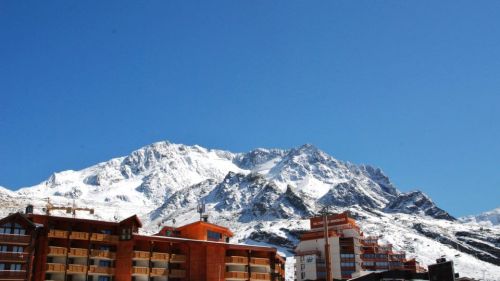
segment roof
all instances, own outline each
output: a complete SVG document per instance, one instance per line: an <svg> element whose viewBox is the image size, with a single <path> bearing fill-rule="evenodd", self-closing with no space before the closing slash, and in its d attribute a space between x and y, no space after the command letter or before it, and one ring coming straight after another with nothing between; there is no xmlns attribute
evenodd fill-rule
<svg viewBox="0 0 500 281"><path fill-rule="evenodd" d="M142 226L142 223L138 217L136 216L138 215L134 215L132 216L127 218L119 222L119 224L121 224L126 223L131 221L136 223L139 228L143 227Z"/></svg>
<svg viewBox="0 0 500 281"><path fill-rule="evenodd" d="M17 213L13 213L4 218L0 219L0 224L12 220L13 218L17 218L22 220L28 224L30 226L34 228L38 227L22 213L18 212Z"/></svg>
<svg viewBox="0 0 500 281"><path fill-rule="evenodd" d="M179 230L180 230L196 226L200 225L201 226L209 227L217 229L224 232L230 236L235 236L229 228L214 224L202 221L197 221L192 223L178 227L176 228Z"/></svg>
<svg viewBox="0 0 500 281"><path fill-rule="evenodd" d="M134 237L141 240L155 241L162 242L179 242L186 241L198 243L213 244L217 244L226 246L230 249L253 250L258 249L263 251L272 252L277 252L277 248L266 246L253 245L241 244L235 244L223 242L202 240L185 238L166 236L159 236L155 235L149 236L150 235L133 234Z"/></svg>

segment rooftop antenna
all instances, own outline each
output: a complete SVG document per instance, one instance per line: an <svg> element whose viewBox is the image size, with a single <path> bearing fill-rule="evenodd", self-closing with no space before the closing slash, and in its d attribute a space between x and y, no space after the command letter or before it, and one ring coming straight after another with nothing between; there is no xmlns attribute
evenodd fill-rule
<svg viewBox="0 0 500 281"><path fill-rule="evenodd" d="M200 216L200 221L204 221L207 222L208 220L208 215L206 213L206 205L203 199L199 201L198 202L197 210Z"/></svg>

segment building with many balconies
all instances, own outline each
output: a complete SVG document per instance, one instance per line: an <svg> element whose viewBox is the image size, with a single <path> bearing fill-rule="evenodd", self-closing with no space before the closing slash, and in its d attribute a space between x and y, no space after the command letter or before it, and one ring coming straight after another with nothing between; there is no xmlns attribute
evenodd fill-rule
<svg viewBox="0 0 500 281"><path fill-rule="evenodd" d="M139 235L138 230L142 226L140 220L134 216L119 222L112 222L35 214L23 214L17 213L0 220L0 280L55 281L161 281L175 280L184 281L191 280L208 281L233 280L262 281L266 280L279 281L284 280L284 259L278 255L275 248L227 243L228 239L233 235L230 229L206 222L197 222L179 227L166 227L156 235Z"/></svg>
<svg viewBox="0 0 500 281"><path fill-rule="evenodd" d="M296 277L297 281L310 280L327 280L327 268L326 260L330 260L329 270L333 280L346 280L372 271L401 270L420 272L424 270L414 259L407 260L404 252L393 251L391 244L379 245L377 237L365 237L354 219L350 217L348 212L334 214L323 217L314 217L310 219L310 231L301 235L299 243L295 250L296 266ZM324 249L328 241L328 251Z"/></svg>

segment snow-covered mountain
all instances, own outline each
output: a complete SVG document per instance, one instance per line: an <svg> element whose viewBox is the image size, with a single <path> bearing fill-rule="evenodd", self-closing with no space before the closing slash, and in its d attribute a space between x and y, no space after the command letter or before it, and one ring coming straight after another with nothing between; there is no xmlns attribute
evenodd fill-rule
<svg viewBox="0 0 500 281"><path fill-rule="evenodd" d="M465 222L476 222L481 224L488 225L499 226L500 224L500 207L474 216L467 216L459 219Z"/></svg>
<svg viewBox="0 0 500 281"><path fill-rule="evenodd" d="M419 191L404 193L399 191L381 169L366 165L356 165L338 160L311 145L305 145L287 150L275 149L256 149L247 153L235 153L166 142L158 142L135 151L125 157L116 158L79 171L66 171L53 174L49 179L33 187L22 188L15 192L0 188L1 215L21 209L30 202L40 212L49 197L52 204L74 204L96 208L95 215L82 213L78 216L115 220L138 214L144 224L144 233L155 233L161 224L172 224L174 218L178 225L197 220L196 206L199 200L206 202L211 221L231 228L236 233L233 242L276 245L284 254L290 256L299 234L308 227L307 218L326 208L332 211L350 210L366 233L380 235L381 239L410 254L425 264L432 263L443 254L457 262L456 268L464 275L482 278L483 272L491 280L499 280L500 264L500 227L491 225L486 226L473 221L457 220L440 208L426 195Z"/></svg>

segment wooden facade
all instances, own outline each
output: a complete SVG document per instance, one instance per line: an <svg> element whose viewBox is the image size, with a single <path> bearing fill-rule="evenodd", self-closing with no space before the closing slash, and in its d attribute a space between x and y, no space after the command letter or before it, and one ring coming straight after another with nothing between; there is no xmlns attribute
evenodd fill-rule
<svg viewBox="0 0 500 281"><path fill-rule="evenodd" d="M205 222L198 222L177 228L171 227L164 228L156 235L150 236L138 234L138 230L142 225L138 218L134 216L120 222L110 222L33 214L14 214L0 221L16 222L25 228L25 236L13 238L0 236L0 246L12 241L20 241L25 245L22 265L19 271L0 271L0 280L61 281L165 281L169 280L190 281L218 281L222 280L273 281L284 280L284 259L278 255L275 248L226 243L227 239L233 235L229 229ZM15 254L4 254L5 260L15 258Z"/></svg>

